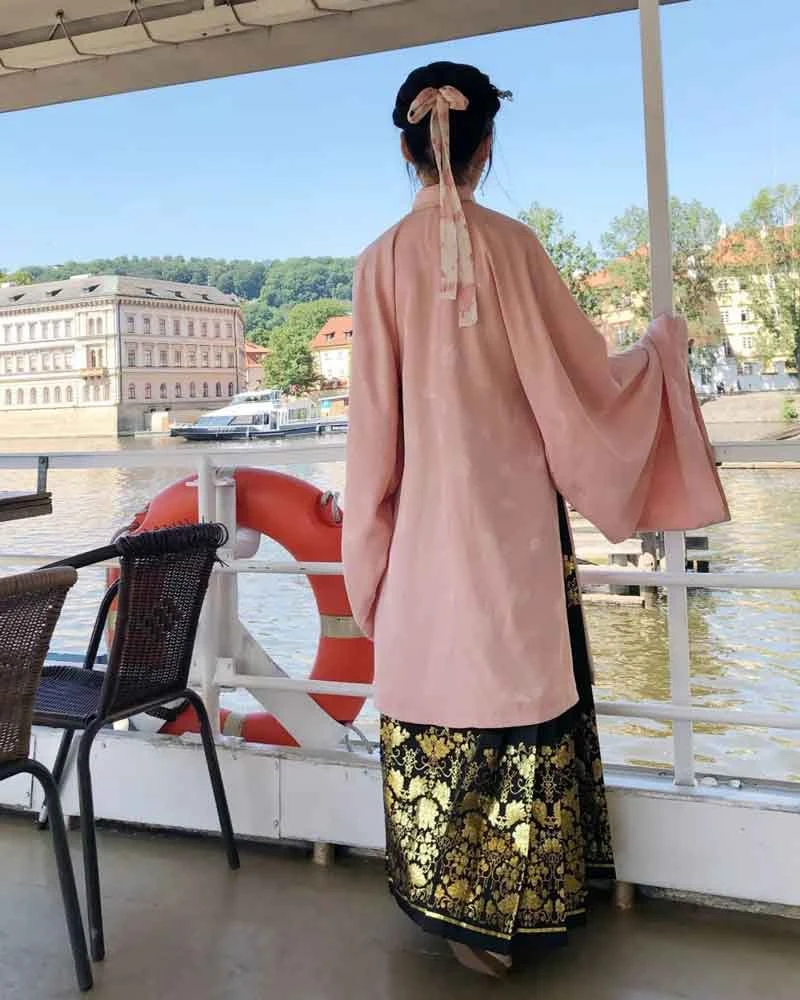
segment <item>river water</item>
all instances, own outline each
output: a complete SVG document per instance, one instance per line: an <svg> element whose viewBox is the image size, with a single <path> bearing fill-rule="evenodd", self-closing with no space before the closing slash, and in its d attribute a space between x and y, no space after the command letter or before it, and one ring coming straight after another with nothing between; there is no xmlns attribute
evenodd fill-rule
<svg viewBox="0 0 800 1000"><path fill-rule="evenodd" d="M691 592L689 599L693 694L695 704L717 708L800 712L800 594L773 592ZM53 516L0 525L0 552L62 554L104 544L157 490L192 470L193 447L168 439L107 440L12 443L11 450L41 452L163 448L174 450L175 462L171 468L51 471L49 481L55 499ZM734 518L730 524L710 529L711 568L715 570L797 571L800 518L800 470L723 470L723 478ZM668 699L666 610L663 604L652 610L629 606L590 605L587 614L600 698L617 700ZM250 629L291 674L307 675L316 648L316 612L308 583L301 578L260 576L240 577L240 614ZM699 770L725 775L800 781L800 735L787 732L697 725L695 746ZM605 759L655 767L668 766L672 756L669 724L609 719L601 721ZM52 648L75 652L84 648L101 591L102 573L84 571L66 606ZM342 490L344 483L343 462L324 462L284 469L327 489ZM35 474L30 471L4 472L3 489L29 489ZM281 549L264 539L259 556L280 556ZM5 560L2 573L24 568ZM240 696L239 705L247 704L247 694Z"/></svg>

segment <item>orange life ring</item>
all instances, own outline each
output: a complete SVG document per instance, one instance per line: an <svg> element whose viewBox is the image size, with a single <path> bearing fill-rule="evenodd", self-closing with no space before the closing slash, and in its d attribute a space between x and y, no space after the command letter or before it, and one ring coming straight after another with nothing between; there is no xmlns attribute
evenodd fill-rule
<svg viewBox="0 0 800 1000"><path fill-rule="evenodd" d="M341 562L341 519L321 491L308 482L269 470L239 467L235 472L237 526L255 530L278 542L299 562ZM308 576L321 619L321 632L310 680L372 683L374 670L372 642L361 634L354 623L342 576ZM165 488L153 498L145 510L134 518L126 533L134 533L198 521L198 493L195 476L190 476ZM298 745L272 714L259 712L241 716L223 709L220 713L220 727L225 734L242 736L246 741L282 745ZM364 698L313 694L313 699L334 719L344 725L351 724L362 710ZM192 708L186 708L176 719L165 724L159 731L172 734L200 731L197 718ZM109 584L119 573L112 567L106 574ZM113 608L107 630L107 639L113 634Z"/></svg>

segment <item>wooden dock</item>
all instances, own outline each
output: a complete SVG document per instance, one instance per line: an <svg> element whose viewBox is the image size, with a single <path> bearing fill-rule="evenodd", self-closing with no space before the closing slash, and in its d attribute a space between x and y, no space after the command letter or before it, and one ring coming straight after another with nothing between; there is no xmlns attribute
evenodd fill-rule
<svg viewBox="0 0 800 1000"><path fill-rule="evenodd" d="M655 533L632 538L620 543L611 543L589 522L575 511L570 511L570 518L578 563L585 564L652 570L660 569L663 554L659 537ZM584 600L588 603L613 603L643 606L653 606L658 598L658 588L630 586L593 587L584 591ZM712 555L707 534L703 531L691 531L686 533L686 570L700 573L708 572Z"/></svg>

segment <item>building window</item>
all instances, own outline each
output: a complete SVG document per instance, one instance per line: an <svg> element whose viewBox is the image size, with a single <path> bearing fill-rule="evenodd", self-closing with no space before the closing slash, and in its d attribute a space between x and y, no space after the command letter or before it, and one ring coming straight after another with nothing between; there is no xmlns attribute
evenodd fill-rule
<svg viewBox="0 0 800 1000"><path fill-rule="evenodd" d="M201 359L202 367L209 368L209 351L203 351L201 355Z"/></svg>
<svg viewBox="0 0 800 1000"><path fill-rule="evenodd" d="M729 324L729 310L721 310L720 315L723 324Z"/></svg>
<svg viewBox="0 0 800 1000"><path fill-rule="evenodd" d="M23 336L23 328L22 324L16 324L16 333L18 342L22 342L25 338Z"/></svg>
<svg viewBox="0 0 800 1000"><path fill-rule="evenodd" d="M204 319L201 323L201 337L208 337L208 323Z"/></svg>
<svg viewBox="0 0 800 1000"><path fill-rule="evenodd" d="M167 322L165 318L159 318L159 334L163 336L167 334Z"/></svg>
<svg viewBox="0 0 800 1000"><path fill-rule="evenodd" d="M176 367L182 367L182 351L177 349L174 353L174 361Z"/></svg>
<svg viewBox="0 0 800 1000"><path fill-rule="evenodd" d="M135 333L135 317L132 315L126 315L127 329L127 333Z"/></svg>
<svg viewBox="0 0 800 1000"><path fill-rule="evenodd" d="M20 387L17 391L16 396L17 400L17 404L22 405L24 402L24 392Z"/></svg>
<svg viewBox="0 0 800 1000"><path fill-rule="evenodd" d="M98 366L98 362L97 353L95 349L90 349L89 354L89 363L88 367L91 369L96 369Z"/></svg>
<svg viewBox="0 0 800 1000"><path fill-rule="evenodd" d="M168 365L168 351L165 349L161 349L159 353L159 363L162 368Z"/></svg>
<svg viewBox="0 0 800 1000"><path fill-rule="evenodd" d="M34 372L38 370L38 358L35 354L30 354L28 362L30 372Z"/></svg>
<svg viewBox="0 0 800 1000"><path fill-rule="evenodd" d="M100 387L97 383L93 387L93 402L100 402Z"/></svg>
<svg viewBox="0 0 800 1000"><path fill-rule="evenodd" d="M228 367L232 368L235 367L235 356L234 352L228 352Z"/></svg>
<svg viewBox="0 0 800 1000"><path fill-rule="evenodd" d="M103 333L103 319L99 316L96 320L96 334L101 337Z"/></svg>
<svg viewBox="0 0 800 1000"><path fill-rule="evenodd" d="M146 383L144 391L144 396L145 400L150 400L152 397L152 388L150 383Z"/></svg>
<svg viewBox="0 0 800 1000"><path fill-rule="evenodd" d="M24 369L24 357L21 355L17 355L16 360L16 368L17 372L22 372Z"/></svg>
<svg viewBox="0 0 800 1000"><path fill-rule="evenodd" d="M73 353L74 352L70 351L65 354L65 369L72 369L73 365Z"/></svg>
<svg viewBox="0 0 800 1000"><path fill-rule="evenodd" d="M59 405L62 401L62 392L60 386L56 386L54 390L54 402Z"/></svg>
<svg viewBox="0 0 800 1000"><path fill-rule="evenodd" d="M94 336L95 328L95 323L94 318L88 318L88 333L89 337Z"/></svg>
<svg viewBox="0 0 800 1000"><path fill-rule="evenodd" d="M38 401L37 394L37 388L30 388L29 399L31 405L36 405Z"/></svg>
<svg viewBox="0 0 800 1000"><path fill-rule="evenodd" d="M188 327L188 337L195 337L195 325L193 320L189 320L187 325Z"/></svg>
<svg viewBox="0 0 800 1000"><path fill-rule="evenodd" d="M46 353L41 355L42 370L50 370L50 355Z"/></svg>
<svg viewBox="0 0 800 1000"><path fill-rule="evenodd" d="M61 338L62 334L62 322L59 320L53 322L53 338L57 339Z"/></svg>
<svg viewBox="0 0 800 1000"><path fill-rule="evenodd" d="M753 347L753 338L750 336L744 336L744 346L745 350L751 350Z"/></svg>
<svg viewBox="0 0 800 1000"><path fill-rule="evenodd" d="M50 391L49 387L44 387L42 394L42 400L43 404L50 404Z"/></svg>
<svg viewBox="0 0 800 1000"><path fill-rule="evenodd" d="M2 343L8 343L10 336L10 326L6 324L3 328L2 337Z"/></svg>
<svg viewBox="0 0 800 1000"><path fill-rule="evenodd" d="M742 310L741 313L741 322L744 323L748 322L749 318L748 312L746 310Z"/></svg>
<svg viewBox="0 0 800 1000"><path fill-rule="evenodd" d="M5 357L5 373L11 373L13 369L13 359L10 357Z"/></svg>
<svg viewBox="0 0 800 1000"><path fill-rule="evenodd" d="M221 382L216 382L215 389L215 394L217 398L222 398L222 386Z"/></svg>
<svg viewBox="0 0 800 1000"><path fill-rule="evenodd" d="M181 326L180 319L174 319L173 322L173 334L180 337L181 330Z"/></svg>
<svg viewBox="0 0 800 1000"><path fill-rule="evenodd" d="M88 402L90 399L90 387L88 384L84 384L83 397L85 402Z"/></svg>
<svg viewBox="0 0 800 1000"><path fill-rule="evenodd" d="M129 367L136 367L136 350L133 348L129 348L127 352L127 363Z"/></svg>
<svg viewBox="0 0 800 1000"><path fill-rule="evenodd" d="M174 393L176 399L182 399L182 388L180 383L176 383Z"/></svg>
<svg viewBox="0 0 800 1000"><path fill-rule="evenodd" d="M188 356L188 364L190 368L195 367L196 363L196 356L195 352L190 352Z"/></svg>
<svg viewBox="0 0 800 1000"><path fill-rule="evenodd" d="M203 398L209 398L209 386L207 382L204 382L202 388L202 394Z"/></svg>
<svg viewBox="0 0 800 1000"><path fill-rule="evenodd" d="M54 370L61 370L62 366L62 355L59 353L53 353L53 366Z"/></svg>
<svg viewBox="0 0 800 1000"><path fill-rule="evenodd" d="M152 367L152 349L144 349L144 367Z"/></svg>
<svg viewBox="0 0 800 1000"><path fill-rule="evenodd" d="M215 359L215 367L219 368L222 367L222 351L215 351L214 357Z"/></svg>
<svg viewBox="0 0 800 1000"><path fill-rule="evenodd" d="M39 335L39 328L37 323L33 322L29 324L29 337L31 341L38 339Z"/></svg>
<svg viewBox="0 0 800 1000"><path fill-rule="evenodd" d="M226 336L229 338L233 338L233 323L229 321L226 324Z"/></svg>
<svg viewBox="0 0 800 1000"><path fill-rule="evenodd" d="M136 386L132 383L128 385L128 400L136 400Z"/></svg>
<svg viewBox="0 0 800 1000"><path fill-rule="evenodd" d="M67 386L66 391L66 402L72 403L74 398L73 387L71 386Z"/></svg>
<svg viewBox="0 0 800 1000"><path fill-rule="evenodd" d="M196 386L195 382L190 382L189 389L189 394L190 398L196 398Z"/></svg>
<svg viewBox="0 0 800 1000"><path fill-rule="evenodd" d="M110 401L110 386L108 382L105 382L103 386L103 401Z"/></svg>
<svg viewBox="0 0 800 1000"><path fill-rule="evenodd" d="M231 397L234 395L234 383L229 381L228 386L228 396Z"/></svg>
<svg viewBox="0 0 800 1000"><path fill-rule="evenodd" d="M168 397L167 390L167 385L161 382L159 390L160 399L165 401Z"/></svg>
<svg viewBox="0 0 800 1000"><path fill-rule="evenodd" d="M219 339L221 335L221 325L219 321L214 321L214 338Z"/></svg>
<svg viewBox="0 0 800 1000"><path fill-rule="evenodd" d="M64 321L64 333L65 337L70 337L72 333L72 320L68 319Z"/></svg>
<svg viewBox="0 0 800 1000"><path fill-rule="evenodd" d="M143 317L143 330L144 334L151 334L151 321L150 317Z"/></svg>
<svg viewBox="0 0 800 1000"><path fill-rule="evenodd" d="M13 397L12 396L12 391L9 389L5 389L5 406L11 406Z"/></svg>

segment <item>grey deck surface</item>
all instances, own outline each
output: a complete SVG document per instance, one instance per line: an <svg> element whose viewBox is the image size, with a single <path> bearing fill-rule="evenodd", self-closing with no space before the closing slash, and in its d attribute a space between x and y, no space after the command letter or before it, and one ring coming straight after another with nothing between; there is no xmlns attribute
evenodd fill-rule
<svg viewBox="0 0 800 1000"><path fill-rule="evenodd" d="M459 969L438 940L423 935L397 910L386 894L380 862L349 857L328 870L315 867L301 852L244 846L240 873L228 872L221 849L214 841L101 831L99 841L108 959L96 969L94 997L121 1000L417 1000L490 998L563 1000L796 1000L800 995L800 922L723 913L647 900L630 913L620 913L598 900L588 927L572 935L570 946L553 952L498 984ZM29 818L3 815L0 826L0 1000L45 1000L77 996L48 835L36 832ZM79 841L72 834L73 857L80 876Z"/></svg>

